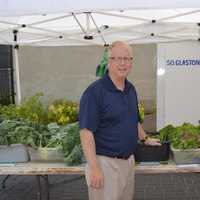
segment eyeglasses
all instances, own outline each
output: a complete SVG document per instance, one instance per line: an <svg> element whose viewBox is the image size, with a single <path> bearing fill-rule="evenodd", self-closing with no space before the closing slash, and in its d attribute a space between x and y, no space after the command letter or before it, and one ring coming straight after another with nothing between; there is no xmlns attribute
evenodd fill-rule
<svg viewBox="0 0 200 200"><path fill-rule="evenodd" d="M122 63L123 60L123 63L128 64L126 63L131 63L133 59L133 57L116 57L112 56L114 57L110 57L108 58L116 62Z"/></svg>

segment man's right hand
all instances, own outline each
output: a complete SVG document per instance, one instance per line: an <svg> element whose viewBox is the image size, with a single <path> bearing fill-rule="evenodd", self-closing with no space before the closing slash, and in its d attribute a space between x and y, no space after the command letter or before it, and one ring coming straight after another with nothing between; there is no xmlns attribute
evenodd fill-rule
<svg viewBox="0 0 200 200"><path fill-rule="evenodd" d="M92 187L96 189L99 189L103 187L104 183L104 176L102 171L99 165L97 160L95 144L94 135L90 130L86 129L81 129L80 132L81 142L84 153L85 156L87 161L89 170L87 171L89 172L88 177L88 184Z"/></svg>
<svg viewBox="0 0 200 200"><path fill-rule="evenodd" d="M100 167L96 166L95 167L91 167L90 170L89 174L90 172L89 178L90 176L90 186L96 189L99 189L103 187L104 185L104 176L102 170L101 171Z"/></svg>

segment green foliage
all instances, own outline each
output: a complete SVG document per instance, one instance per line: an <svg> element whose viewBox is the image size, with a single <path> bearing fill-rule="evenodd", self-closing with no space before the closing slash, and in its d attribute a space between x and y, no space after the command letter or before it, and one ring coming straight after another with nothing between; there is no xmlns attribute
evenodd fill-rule
<svg viewBox="0 0 200 200"><path fill-rule="evenodd" d="M51 136L47 143L45 147L53 147L60 148L60 146L63 150L65 158L64 161L67 165L71 166L72 165L77 165L81 163L83 155L81 147L80 140L79 127L78 122L70 124L64 126L60 126L56 123L52 123L47 126L48 132Z"/></svg>
<svg viewBox="0 0 200 200"><path fill-rule="evenodd" d="M40 99L43 95L42 93L37 93L37 94L31 97L24 100L20 105L16 105L2 106L0 104L0 122L4 120L5 119L22 119L43 124L48 124L52 122L55 122L60 125L65 125L71 123L76 122L78 118L78 104L71 101L66 100L62 99L56 100L48 106L44 106Z"/></svg>
<svg viewBox="0 0 200 200"><path fill-rule="evenodd" d="M51 137L51 133L49 133L49 132L46 125L36 122L28 122L32 128L33 127L38 133L36 138L35 136L35 148L47 147L46 146Z"/></svg>
<svg viewBox="0 0 200 200"><path fill-rule="evenodd" d="M68 166L72 166L81 164L83 154L82 151L80 143L79 145L75 145L70 154L66 157L65 157L64 161Z"/></svg>
<svg viewBox="0 0 200 200"><path fill-rule="evenodd" d="M145 111L144 110L144 106L142 104L138 104L139 114L139 122L142 123L143 123L144 119Z"/></svg>
<svg viewBox="0 0 200 200"><path fill-rule="evenodd" d="M72 123L77 121L78 117L78 104L71 101L60 99L62 100L57 100L53 102L53 103L48 106L48 121L51 122L55 122L61 125L64 125Z"/></svg>
<svg viewBox="0 0 200 200"><path fill-rule="evenodd" d="M56 148L54 147L58 148L62 148L62 143L63 145L64 136L65 138L67 133L68 134L66 126L60 126L56 123L49 123L47 127L48 131L51 135L51 137L48 142L46 146L47 147Z"/></svg>
<svg viewBox="0 0 200 200"><path fill-rule="evenodd" d="M16 143L26 144L34 148L49 147L54 147L58 148L62 147L65 155L65 161L67 165L74 165L82 163L82 152L80 144L79 127L77 122L78 116L78 104L71 101L60 99L62 100L57 100L48 106L43 105L40 99L43 94L39 93L27 99L26 99L19 105L0 106L0 145L8 145Z"/></svg>
<svg viewBox="0 0 200 200"><path fill-rule="evenodd" d="M186 149L199 148L200 146L200 133L198 129L198 127L196 127L193 125L189 123L184 123L182 126L176 127L173 135L172 136L172 145L174 148L181 149Z"/></svg>
<svg viewBox="0 0 200 200"><path fill-rule="evenodd" d="M96 77L103 77L106 73L108 69L107 64L108 66L108 48L105 48L104 50L103 57L100 63L97 67L96 72Z"/></svg>
<svg viewBox="0 0 200 200"><path fill-rule="evenodd" d="M68 165L74 165L79 164L82 162L82 158L83 154L81 148L80 140L79 127L78 122L71 124L66 127L65 127L64 131L68 132L67 133L63 138L62 143L62 145L65 157L65 163Z"/></svg>
<svg viewBox="0 0 200 200"><path fill-rule="evenodd" d="M18 118L17 111L17 106L13 104L11 104L7 106L5 105L0 105L0 116L2 122L4 119L16 119Z"/></svg>
<svg viewBox="0 0 200 200"><path fill-rule="evenodd" d="M47 118L47 113L46 109L40 100L40 98L44 95L41 93L37 93L37 94L29 98L24 100L21 105L17 107L17 116L20 118L22 118L30 121L37 122L44 124L46 124L48 123Z"/></svg>
<svg viewBox="0 0 200 200"><path fill-rule="evenodd" d="M172 125L168 125L166 126L159 131L159 138L161 142L170 141L172 137L174 134L175 129Z"/></svg>
<svg viewBox="0 0 200 200"><path fill-rule="evenodd" d="M186 149L199 148L200 146L200 131L199 126L195 126L189 123L184 123L180 126L174 127L171 125L169 125L165 127L159 131L160 135L158 135L158 138L162 141L160 142L166 141L170 141L171 144L174 148L179 149Z"/></svg>
<svg viewBox="0 0 200 200"><path fill-rule="evenodd" d="M200 134L200 124L198 127L197 125L197 129Z"/></svg>
<svg viewBox="0 0 200 200"><path fill-rule="evenodd" d="M24 100L20 105L15 105L11 104L7 106L0 106L0 117L2 120L5 119L24 119L29 121L36 122L40 123L45 124L48 122L47 119L47 113L46 108L45 108L40 100L40 97L44 95L41 93L37 93L37 94L29 98Z"/></svg>
<svg viewBox="0 0 200 200"><path fill-rule="evenodd" d="M80 141L79 126L77 122L76 123L70 124L63 129L63 131L66 131L67 133L63 139L63 143L62 144L64 152L66 156L70 153L75 145L80 144Z"/></svg>
<svg viewBox="0 0 200 200"><path fill-rule="evenodd" d="M14 120L4 120L4 121L0 123L0 144L2 145L19 144L17 143L24 144L31 146L35 148L39 146L41 135L45 132L45 128L43 127L39 124L34 124L34 123L23 120L18 120L12 119Z"/></svg>

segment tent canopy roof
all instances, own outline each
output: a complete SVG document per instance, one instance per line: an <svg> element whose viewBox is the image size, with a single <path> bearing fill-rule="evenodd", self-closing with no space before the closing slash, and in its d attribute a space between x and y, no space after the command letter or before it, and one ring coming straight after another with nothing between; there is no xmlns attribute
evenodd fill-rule
<svg viewBox="0 0 200 200"><path fill-rule="evenodd" d="M118 0L112 1L114 0L103 0L99 1L95 0L65 0L28 0L30 1L24 0L19 0L15 1L11 0L0 0L0 16L9 16L36 15L56 13L77 12L100 11L104 10L105 11L121 10L142 9L165 9L188 8L200 8L200 0L175 0L177 1L171 0L164 1L156 0Z"/></svg>
<svg viewBox="0 0 200 200"><path fill-rule="evenodd" d="M147 43L192 40L198 40L200 37L200 1L188 0L167 1L153 0L120 0L112 1L108 0L94 1L80 1L62 0L58 1L54 0L46 0L42 1L36 0L32 1L22 0L17 1L7 0L0 0L0 44L39 45L54 45L58 46L63 45L100 45L109 44L116 40L122 40L131 43Z"/></svg>

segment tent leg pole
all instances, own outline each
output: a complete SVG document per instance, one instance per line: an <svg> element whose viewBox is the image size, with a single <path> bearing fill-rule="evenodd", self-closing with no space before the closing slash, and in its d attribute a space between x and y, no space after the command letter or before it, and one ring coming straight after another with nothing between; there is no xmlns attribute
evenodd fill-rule
<svg viewBox="0 0 200 200"><path fill-rule="evenodd" d="M21 102L21 87L20 82L19 71L19 67L18 52L18 48L16 46L13 48L14 54L14 61L15 75L16 83L16 87L17 101L16 100L18 106Z"/></svg>

